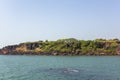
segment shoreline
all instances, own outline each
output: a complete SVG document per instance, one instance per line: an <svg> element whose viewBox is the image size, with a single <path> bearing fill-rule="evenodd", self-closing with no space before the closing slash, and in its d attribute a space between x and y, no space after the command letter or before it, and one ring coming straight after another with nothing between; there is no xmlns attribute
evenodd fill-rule
<svg viewBox="0 0 120 80"><path fill-rule="evenodd" d="M100 55L101 54L95 55L96 54L92 55L88 54L90 55L84 55L78 54L80 55L75 55L73 54L74 55L67 54L69 55L65 54L67 55L56 54L58 55L50 54L37 54L33 53L35 54L27 53L28 54L24 53L20 54L22 53L13 53L15 54L11 53L7 53L7 54L0 53L0 55L27 55L40 56L120 56L120 55L116 54L112 55L102 55L104 54Z"/></svg>

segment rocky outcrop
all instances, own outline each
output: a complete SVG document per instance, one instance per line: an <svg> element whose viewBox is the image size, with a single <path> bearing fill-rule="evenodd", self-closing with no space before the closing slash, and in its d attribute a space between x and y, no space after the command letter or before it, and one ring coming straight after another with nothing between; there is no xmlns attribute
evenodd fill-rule
<svg viewBox="0 0 120 80"><path fill-rule="evenodd" d="M119 55L120 55L120 44L116 49L116 54Z"/></svg>
<svg viewBox="0 0 120 80"><path fill-rule="evenodd" d="M91 40L86 41L82 40L78 40L71 38L69 39L62 39L55 41L48 41L42 42L44 41L32 42L23 43L16 45L12 45L6 46L1 49L0 50L0 54L3 55L64 55L62 56L67 55L120 55L120 41L118 40L106 40L98 39L95 41L94 39L93 41Z"/></svg>

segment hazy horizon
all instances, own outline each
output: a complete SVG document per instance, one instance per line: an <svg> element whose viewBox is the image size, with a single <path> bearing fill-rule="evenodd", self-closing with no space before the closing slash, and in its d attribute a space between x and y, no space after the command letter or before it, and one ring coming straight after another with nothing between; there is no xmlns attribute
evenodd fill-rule
<svg viewBox="0 0 120 80"><path fill-rule="evenodd" d="M83 39L88 40L92 40L97 38L101 38L110 39L116 38L120 39L120 33L119 29L120 25L120 1L118 0L0 0L0 38L1 36L0 43L0 47L7 46L5 45L17 44L23 42L33 41L44 40L54 40L66 38L75 38L80 40Z"/></svg>

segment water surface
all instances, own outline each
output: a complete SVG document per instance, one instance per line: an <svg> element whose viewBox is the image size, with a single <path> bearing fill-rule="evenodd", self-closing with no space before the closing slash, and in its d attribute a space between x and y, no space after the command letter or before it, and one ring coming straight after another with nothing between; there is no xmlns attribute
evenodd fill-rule
<svg viewBox="0 0 120 80"><path fill-rule="evenodd" d="M26 55L22 56L4 55L0 55L0 80L120 80L120 57L118 56L24 56Z"/></svg>

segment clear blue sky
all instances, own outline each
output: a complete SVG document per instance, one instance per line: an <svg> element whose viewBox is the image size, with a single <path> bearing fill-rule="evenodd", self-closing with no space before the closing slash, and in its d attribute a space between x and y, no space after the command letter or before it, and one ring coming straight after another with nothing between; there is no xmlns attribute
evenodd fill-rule
<svg viewBox="0 0 120 80"><path fill-rule="evenodd" d="M49 40L56 40L60 38L71 38L71 37L79 39L89 39L104 38L108 39L113 38L119 38L120 40L120 0L0 0L0 47L2 47L6 45L14 44L22 42L31 41L44 40L48 39Z"/></svg>

